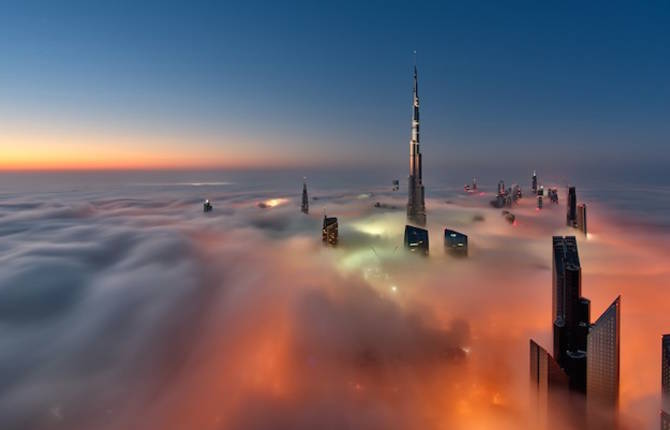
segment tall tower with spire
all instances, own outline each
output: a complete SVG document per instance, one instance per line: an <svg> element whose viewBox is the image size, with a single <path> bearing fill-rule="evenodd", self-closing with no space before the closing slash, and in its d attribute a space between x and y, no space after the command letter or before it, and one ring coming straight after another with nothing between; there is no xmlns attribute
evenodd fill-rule
<svg viewBox="0 0 670 430"><path fill-rule="evenodd" d="M414 72L413 103L413 112L411 126L410 149L410 161L408 183L408 193L407 214L408 222L423 226L426 224L426 216L424 194L424 187L422 181L422 155L420 151L419 118L419 108L418 85L417 68L415 59Z"/></svg>
<svg viewBox="0 0 670 430"><path fill-rule="evenodd" d="M309 203L307 189L306 183L306 179L305 177L303 183L302 198L301 211L305 214L309 214Z"/></svg>

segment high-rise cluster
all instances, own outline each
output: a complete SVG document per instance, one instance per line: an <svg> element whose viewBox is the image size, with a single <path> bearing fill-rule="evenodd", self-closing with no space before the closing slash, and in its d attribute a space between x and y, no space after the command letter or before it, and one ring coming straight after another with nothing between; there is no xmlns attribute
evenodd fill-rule
<svg viewBox="0 0 670 430"><path fill-rule="evenodd" d="M497 192L495 200L490 201L491 206L498 208L504 208L502 207L510 208L520 200L523 196L522 190L519 185L515 184L512 187L506 188L503 179L498 182Z"/></svg>
<svg viewBox="0 0 670 430"><path fill-rule="evenodd" d="M535 342L531 340L530 349L531 380L546 399L549 395L548 391L559 387L566 388L573 392L586 394L587 406L595 405L599 408L606 406L614 407L618 404L619 388L620 313L621 300L618 296L614 301L593 324L590 324L590 301L581 295L581 268L576 239L572 236L565 237L555 236L552 241L553 250L552 261L552 314L553 336L553 357Z"/></svg>

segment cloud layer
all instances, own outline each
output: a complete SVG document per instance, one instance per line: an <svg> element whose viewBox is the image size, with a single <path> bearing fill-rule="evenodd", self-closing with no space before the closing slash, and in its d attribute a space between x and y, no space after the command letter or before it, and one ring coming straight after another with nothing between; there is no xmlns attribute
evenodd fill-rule
<svg viewBox="0 0 670 430"><path fill-rule="evenodd" d="M406 255L402 249L403 196L380 192L372 195L355 192L321 193L307 216L298 213L299 196L240 191L223 184L208 190L215 206L213 213L202 214L200 190L188 186L46 194L5 194L0 204L0 427L45 429L100 428L302 429L321 428L507 428L534 427L533 403L527 389L528 337L550 346L550 235L575 233L562 227L563 208L550 208L538 213L529 199L515 210L517 225L512 225L487 204L488 198L447 193L429 201L430 258ZM664 233L640 229L633 243L596 202L590 221L594 235L579 242L584 272L584 294L592 299L594 318L616 294L623 293L622 366L622 413L625 424L646 425L657 420L659 335L670 327L666 288L670 275L661 255ZM470 234L470 258L455 259L443 253L441 232L445 225ZM333 249L320 246L320 221L324 211L340 218L340 247ZM375 209L377 199L389 206Z"/></svg>

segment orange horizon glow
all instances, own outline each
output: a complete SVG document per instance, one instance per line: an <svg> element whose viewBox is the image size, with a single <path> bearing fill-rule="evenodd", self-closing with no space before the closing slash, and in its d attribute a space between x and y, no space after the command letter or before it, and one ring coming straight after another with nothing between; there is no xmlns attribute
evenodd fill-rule
<svg viewBox="0 0 670 430"><path fill-rule="evenodd" d="M86 133L72 134L20 131L22 132L6 132L0 135L0 171L74 171L97 170L168 170L224 168L229 169L258 168L277 168L298 166L297 160L315 164L308 155L304 160L298 160L281 150L270 148L265 145L232 137L202 136L169 136L138 134L127 135L112 133Z"/></svg>

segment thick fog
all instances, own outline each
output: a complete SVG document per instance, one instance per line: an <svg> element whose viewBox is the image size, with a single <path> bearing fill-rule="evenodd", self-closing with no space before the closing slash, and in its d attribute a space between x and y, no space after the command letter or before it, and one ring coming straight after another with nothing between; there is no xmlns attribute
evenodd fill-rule
<svg viewBox="0 0 670 430"><path fill-rule="evenodd" d="M622 294L620 422L626 428L656 427L660 400L660 335L670 331L670 267L667 263L668 231L620 216L603 202L589 202L589 238L565 227L565 195L558 206L536 211L534 199L526 198L513 210L517 222L511 224L488 204L492 194L470 196L457 192L432 193L428 202L430 257L410 255L402 248L405 194L376 189L333 191L311 190L310 215L300 214L300 183L293 192L244 191L231 184L180 184L38 193L7 192L0 195L0 429L152 428L179 429L279 429L536 428L543 422L529 389L528 342L531 336L551 352L551 235L577 235L583 272L583 295L591 299L593 321L617 295ZM467 260L444 254L442 234L446 226L469 234L470 254ZM339 218L340 243L336 249L321 244L321 221L324 213ZM202 199L212 199L213 212L202 212Z"/></svg>

